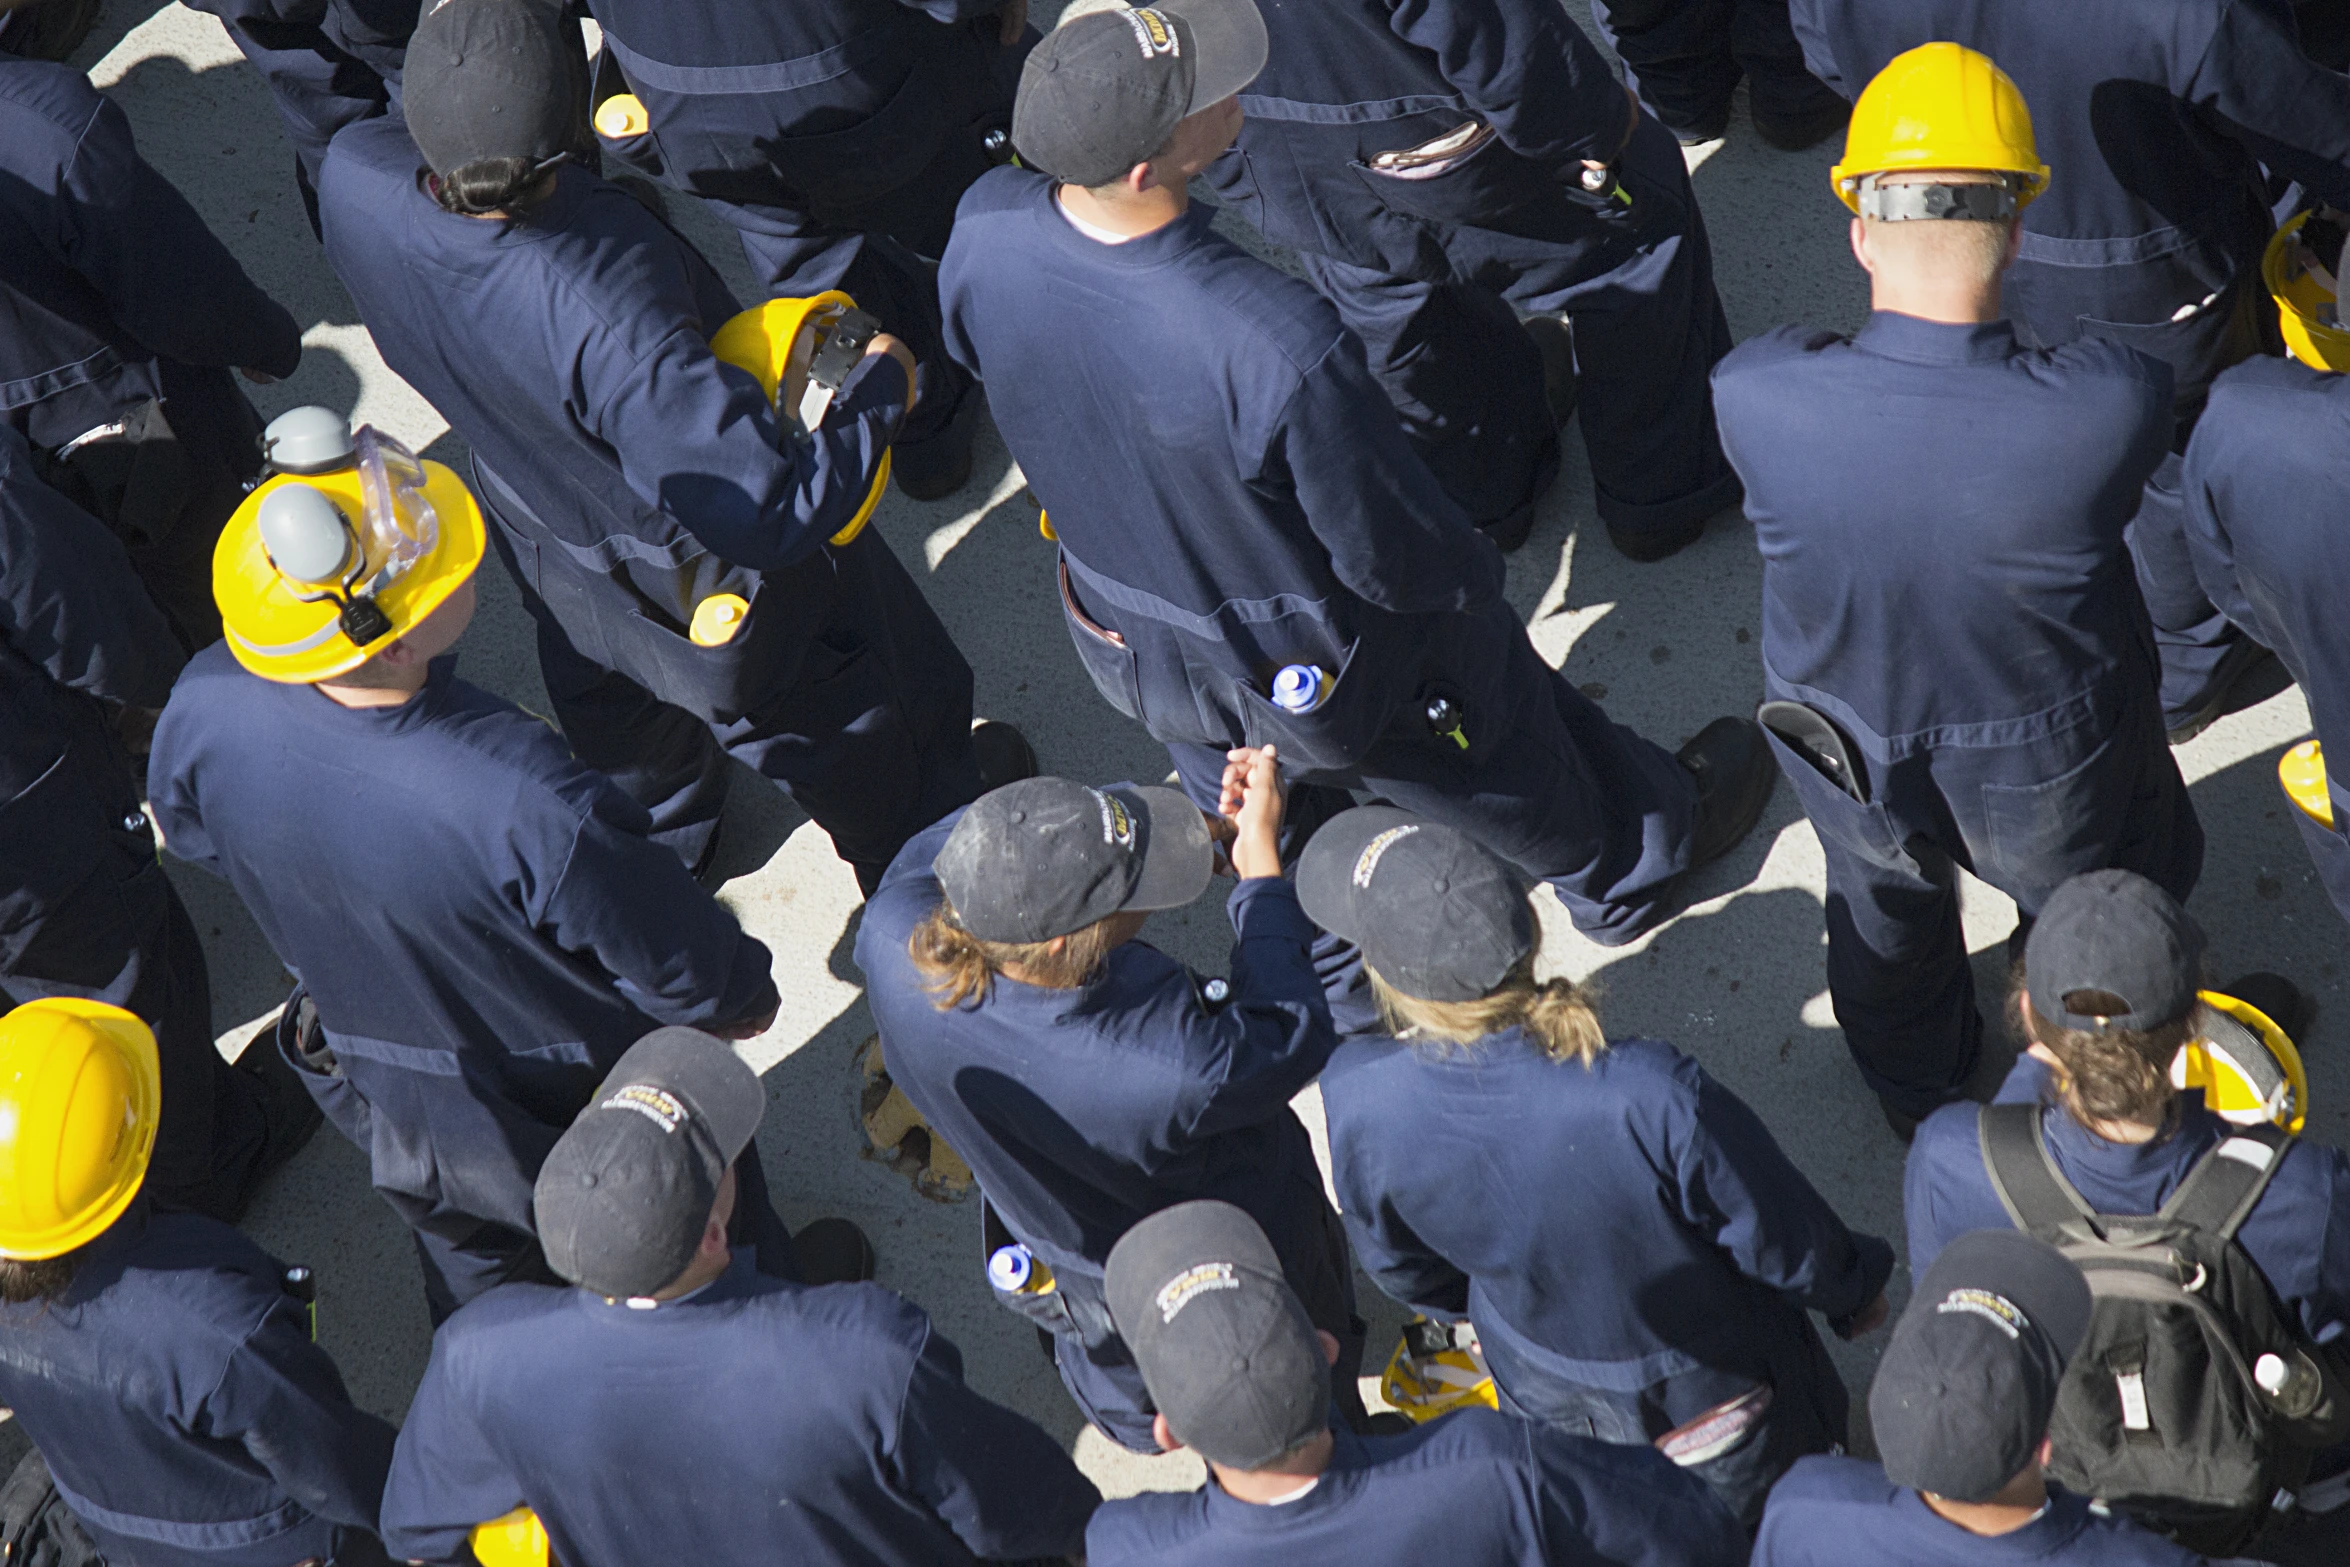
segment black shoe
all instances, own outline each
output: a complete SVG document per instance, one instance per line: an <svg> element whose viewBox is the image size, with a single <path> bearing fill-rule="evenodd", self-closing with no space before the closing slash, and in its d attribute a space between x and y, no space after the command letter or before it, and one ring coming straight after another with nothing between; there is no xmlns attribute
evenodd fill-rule
<svg viewBox="0 0 2350 1567"><path fill-rule="evenodd" d="M983 792L990 792L1008 784L1037 776L1040 769L1037 754L1022 732L1007 722L982 718L974 723L971 734Z"/></svg>
<svg viewBox="0 0 2350 1567"><path fill-rule="evenodd" d="M1753 119L1757 133L1768 145L1783 151L1802 151L1817 145L1844 128L1850 117L1850 105L1823 88L1818 103L1788 118L1769 118L1757 113Z"/></svg>
<svg viewBox="0 0 2350 1567"><path fill-rule="evenodd" d="M1911 1115L1895 1106L1892 1101L1880 1097L1880 1105L1886 1124L1901 1143L1906 1147L1913 1144L1916 1132L1920 1124L1920 1118Z"/></svg>
<svg viewBox="0 0 2350 1567"><path fill-rule="evenodd" d="M893 482L909 497L920 502L942 499L962 489L973 473L973 454L979 413L983 405L980 389L973 385L964 391L964 401L944 428L917 443L895 445L892 456Z"/></svg>
<svg viewBox="0 0 2350 1567"><path fill-rule="evenodd" d="M2193 740L2221 716L2229 700L2246 678L2269 664L2276 657L2271 650L2248 637L2240 636L2224 655L2206 688L2202 702L2185 717L2169 723L2167 729L2168 742L2175 747Z"/></svg>
<svg viewBox="0 0 2350 1567"><path fill-rule="evenodd" d="M1503 554L1511 553L1522 547L1530 536L1536 507L1533 501L1529 501L1498 521L1476 524L1477 531L1492 541Z"/></svg>
<svg viewBox="0 0 2350 1567"><path fill-rule="evenodd" d="M323 1112L276 1047L274 1031L266 1029L250 1041L233 1066L253 1082L264 1133L263 1146L245 1171L232 1205L240 1216L266 1179L303 1151L323 1123Z"/></svg>
<svg viewBox="0 0 2350 1567"><path fill-rule="evenodd" d="M1634 562L1649 563L1660 561L1678 552L1701 537L1710 519L1703 515L1689 521L1663 528L1634 530L1625 529L1612 522L1605 524L1608 538L1618 552Z"/></svg>
<svg viewBox="0 0 2350 1567"><path fill-rule="evenodd" d="M2315 1000L2286 977L2275 973L2262 971L2245 975L2216 988L2219 993L2248 1004L2267 1016L2296 1045L2302 1040L2316 1013Z"/></svg>
<svg viewBox="0 0 2350 1567"><path fill-rule="evenodd" d="M873 1278L877 1261L872 1243L854 1223L840 1217L818 1218L793 1234L790 1241L803 1283L811 1285L866 1282Z"/></svg>
<svg viewBox="0 0 2350 1567"><path fill-rule="evenodd" d="M1727 102L1717 111L1692 121L1682 122L1675 116L1668 115L1643 102L1642 106L1672 133L1682 147L1691 147L1725 138L1729 126L1730 110Z"/></svg>
<svg viewBox="0 0 2350 1567"><path fill-rule="evenodd" d="M1693 869L1721 856L1745 837L1759 821L1780 773L1760 727L1747 719L1725 716L1711 722L1677 751L1676 759L1696 777L1698 797L1689 868Z"/></svg>
<svg viewBox="0 0 2350 1567"><path fill-rule="evenodd" d="M1545 397L1556 424L1562 428L1573 418L1578 402L1578 386L1571 325L1563 317L1537 316L1526 319L1522 325L1542 356Z"/></svg>
<svg viewBox="0 0 2350 1567"><path fill-rule="evenodd" d="M88 36L103 10L102 0L41 0L28 8L12 41L13 52L20 58L64 63ZM9 51L0 51L1 58Z"/></svg>

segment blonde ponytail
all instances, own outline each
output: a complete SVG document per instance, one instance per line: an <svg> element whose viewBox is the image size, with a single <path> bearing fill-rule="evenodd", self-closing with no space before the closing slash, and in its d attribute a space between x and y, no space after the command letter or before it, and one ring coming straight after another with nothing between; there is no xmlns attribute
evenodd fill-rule
<svg viewBox="0 0 2350 1567"><path fill-rule="evenodd" d="M1490 1035L1518 1026L1554 1062L1576 1061L1588 1068L1607 1047L1590 990L1562 977L1538 982L1533 975L1533 956L1527 956L1486 997L1466 1002L1436 1002L1403 994L1366 966L1375 996L1392 1030L1399 1036L1466 1047Z"/></svg>

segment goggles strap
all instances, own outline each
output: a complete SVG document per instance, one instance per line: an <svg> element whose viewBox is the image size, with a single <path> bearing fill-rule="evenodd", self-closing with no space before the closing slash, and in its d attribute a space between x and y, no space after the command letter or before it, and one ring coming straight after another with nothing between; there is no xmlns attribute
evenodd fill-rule
<svg viewBox="0 0 2350 1567"><path fill-rule="evenodd" d="M1955 184L1921 183L1882 185L1874 175L1864 178L1857 196L1861 216L1879 221L1954 220L1994 222L2010 220L2019 209L2016 192L2008 182Z"/></svg>

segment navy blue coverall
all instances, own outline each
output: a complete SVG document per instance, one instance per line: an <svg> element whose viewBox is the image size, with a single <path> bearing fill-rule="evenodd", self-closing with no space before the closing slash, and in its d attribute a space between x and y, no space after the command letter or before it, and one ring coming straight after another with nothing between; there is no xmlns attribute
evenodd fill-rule
<svg viewBox="0 0 2350 1567"><path fill-rule="evenodd" d="M2030 109L2040 158L2054 170L2048 190L2023 211L2021 252L2003 280L2003 305L2026 346L2055 347L2088 337L2136 347L2175 370L2173 453L2151 477L2129 539L2160 651L2166 728L2191 720L2215 697L2221 662L2241 636L2201 591L2186 546L2178 460L2213 378L2228 365L2272 348L2274 313L2259 279L2259 258L2272 226L2262 182L2263 164L2334 203L2350 203L2350 79L2313 64L2300 50L2284 6L2253 0L2086 0L2055 7L2038 0L1793 0L1792 18L1813 73L1851 98L1895 55L1928 41L1953 40L1987 54L2016 81Z"/></svg>
<svg viewBox="0 0 2350 1567"><path fill-rule="evenodd" d="M933 437L966 446L982 405L969 377L944 354L937 291L930 265L944 250L958 199L992 161L982 142L989 130L1009 126L1014 87L1036 30L1009 47L1000 43L1000 0L822 0L745 5L736 0L591 0L608 58L647 110L651 129L642 136L604 143L625 162L710 202L737 230L752 271L770 296L804 296L841 288L906 341L919 363L918 398L900 444L917 463Z"/></svg>
<svg viewBox="0 0 2350 1567"><path fill-rule="evenodd" d="M195 929L163 870L115 718L123 708L161 709L185 658L169 622L141 587L121 544L99 523L35 477L32 454L15 428L0 422L0 1009L51 996L76 996L120 1005L141 1017L156 1034L163 1077L162 1118L148 1176L149 1190L165 1202L232 1220L241 1209L254 1168L266 1158L269 1128L255 1081L230 1067L215 1050L208 968Z"/></svg>
<svg viewBox="0 0 2350 1567"><path fill-rule="evenodd" d="M45 477L123 538L137 570L191 649L221 635L210 578L213 543L259 466L260 420L235 383L235 366L281 377L294 371L302 350L292 316L256 286L182 195L137 153L126 117L80 72L64 66L0 56L0 417L25 436ZM66 452L74 442L148 411L160 400L162 418Z"/></svg>
<svg viewBox="0 0 2350 1567"><path fill-rule="evenodd" d="M1350 1039L1322 1075L1334 1180L1362 1266L1391 1297L1437 1318L1470 1318L1507 1409L1607 1441L1643 1445L1766 1382L1774 1389L1757 1428L1727 1452L1691 1466L1751 1529L1771 1482L1799 1456L1847 1439L1847 1392L1806 1313L1815 1309L1842 1331L1881 1294L1895 1259L1886 1241L1850 1232L1747 1106L1670 1045L1641 1039L1615 1042L1589 1066L1554 1060L1516 1028L1438 1056L1389 1039Z"/></svg>
<svg viewBox="0 0 2350 1567"><path fill-rule="evenodd" d="M1748 1542L1719 1501L1655 1450L1604 1443L1479 1409L1467 1409L1399 1434L1367 1437L1336 1429L1329 1463L1306 1495L1271 1506L1238 1501L1213 1482L1188 1493L1147 1492L1104 1503L1086 1531L1088 1567L1297 1567L1304 1563L1344 1563L1351 1567L1413 1567L1436 1562L1474 1563L1481 1567L1744 1567Z"/></svg>
<svg viewBox="0 0 2350 1567"><path fill-rule="evenodd" d="M1732 342L1713 283L1707 235L1674 137L1633 108L1596 49L1551 0L1270 0L1262 8L1272 48L1266 68L1239 100L1245 116L1237 147L1207 171L1219 192L1275 242L1295 249L1306 275L1338 308L1428 466L1473 522L1509 537L1556 473L1556 447L1539 358L1517 317L1566 314L1573 322L1582 425L1601 517L1619 534L1682 532L1738 498L1716 438L1706 375ZM1457 168L1432 178L1402 179L1368 166L1377 155L1423 143L1475 120L1492 126L1496 138ZM1630 208L1582 189L1584 159L1614 164Z"/></svg>
<svg viewBox="0 0 2350 1567"><path fill-rule="evenodd" d="M2216 383L2183 465L2189 540L2203 588L2235 624L2278 653L2307 699L2314 728L2329 757L2334 823L2329 829L2297 810L2291 812L2329 896L2345 919L2350 919L2350 671L2350 626L2344 622L2345 593L2350 593L2350 538L2344 535L2342 512L2350 470L2350 379L2281 360L2260 359L2229 370Z"/></svg>
<svg viewBox="0 0 2350 1567"><path fill-rule="evenodd" d="M721 1030L768 1015L777 1002L768 953L648 833L644 811L577 761L543 721L454 677L454 659L436 660L424 690L401 706L348 709L309 686L268 682L239 668L224 643L190 661L158 726L150 772L153 808L170 851L229 880L300 987L281 1020L277 1039L332 1123L371 1157L373 1183L416 1232L435 1320L508 1276L546 1277L531 1226L532 1185L546 1154L627 1047L659 1024ZM745 1152L747 1223L770 1221L753 1149ZM309 1043L311 1006L324 1050Z"/></svg>
<svg viewBox="0 0 2350 1567"><path fill-rule="evenodd" d="M1309 1316L1342 1344L1334 1380L1342 1398L1353 1390L1366 1330L1353 1311L1352 1272L1341 1227L1325 1196L1309 1140L1289 1101L1319 1073L1337 1039L1308 953L1316 934L1285 880L1243 880L1228 901L1235 934L1229 1000L1211 1009L1190 970L1138 939L1112 948L1102 975L1081 989L1046 989L999 976L985 1001L944 1012L908 953L908 937L944 900L931 866L961 812L910 842L866 907L855 950L891 1076L939 1135L969 1163L994 1214L1054 1272L1056 1290L1044 1296L997 1296L1053 1333L1056 1363L1075 1402L1104 1432L1136 1452L1156 1452L1151 1403L1137 1367L1109 1321L1102 1277L1110 1249L1135 1222L1175 1203L1211 1198L1237 1204L1264 1228Z"/></svg>
<svg viewBox="0 0 2350 1567"><path fill-rule="evenodd" d="M1898 1562L1907 1567L1982 1567L2027 1562L2046 1567L2206 1567L2206 1558L2084 1498L2050 1484L2048 1509L2021 1527L1993 1537L1980 1536L1934 1513L1915 1490L1891 1483L1878 1463L1849 1457L1820 1455L1802 1459L1774 1490L1753 1550L1752 1567L1844 1567L1857 1562Z"/></svg>
<svg viewBox="0 0 2350 1567"><path fill-rule="evenodd" d="M960 1567L978 1560L1057 1558L1077 1551L1099 1495L1048 1433L967 1388L958 1351L916 1306L873 1284L803 1287L763 1277L739 1249L732 1270L693 1294L644 1309L577 1289L511 1284L467 1307L440 1332L401 1435L384 1504L385 1534L395 1554L429 1562L467 1562L470 1527L527 1503L543 1520L556 1559L608 1567L670 1567L684 1563L857 1563L880 1567Z"/></svg>
<svg viewBox="0 0 2350 1567"><path fill-rule="evenodd" d="M1539 657L1502 593L1503 565L1398 434L1395 416L1333 308L1310 289L1213 234L1204 206L1160 230L1113 247L1083 236L1059 213L1050 180L1010 168L989 173L967 195L941 274L951 352L986 382L994 420L1059 534L1062 603L1080 659L1107 700L1168 746L1193 801L1212 807L1227 747L1274 742L1291 781L1365 791L1462 831L1533 877L1551 879L1580 929L1603 944L1626 942L1659 915L1669 883L1689 864L1696 781L1669 753L1618 725ZM1266 694L1278 669L1318 664L1335 682L1324 702L1302 715L1276 708ZM1439 695L1464 714L1457 738L1432 732L1425 709Z"/></svg>
<svg viewBox="0 0 2350 1567"><path fill-rule="evenodd" d="M1777 145L1807 145L1832 126L1841 100L1809 71L1791 26L1788 0L1591 0L1592 20L1624 63L1627 83L1637 91L1643 104L1684 142L1697 143L1725 134L1735 89L1742 77L1748 85L1750 110L1759 130Z"/></svg>
<svg viewBox="0 0 2350 1567"><path fill-rule="evenodd" d="M783 422L753 376L711 356L707 339L739 310L718 276L689 244L619 188L566 164L550 199L512 223L447 214L417 184L421 161L397 116L358 123L336 139L322 185L327 251L389 365L437 407L468 443L493 538L537 624L542 672L557 715L580 758L612 774L652 815L655 834L690 865L702 862L719 821L729 752L785 789L825 830L868 889L908 836L980 792L970 737L973 675L941 623L876 529L837 549L825 543L855 516L906 405L904 372L885 355L864 361L814 436ZM749 600L749 616L731 642L703 648L686 635L697 603L722 592Z"/></svg>
<svg viewBox="0 0 2350 1567"><path fill-rule="evenodd" d="M318 228L317 182L329 143L342 127L396 108L406 47L419 19L422 0L182 0L192 8L215 16L268 85L296 161L296 182L314 231Z"/></svg>
<svg viewBox="0 0 2350 1567"><path fill-rule="evenodd" d="M0 1306L0 1396L46 1460L61 1497L108 1561L130 1567L287 1567L314 1557L345 1564L384 1562L374 1535L395 1435L389 1424L352 1406L334 1361L311 1341L305 1308L283 1290L283 1267L233 1228L195 1215L151 1215L142 1199L80 1255L74 1282L60 1299Z"/></svg>
<svg viewBox="0 0 2350 1567"><path fill-rule="evenodd" d="M1805 704L1838 725L1864 777L1856 800L1775 735L1771 743L1818 834L1827 863L1828 985L1847 1044L1869 1085L1897 1114L1918 1118L1963 1089L1983 1033L1962 931L1956 869L1965 869L2014 897L2026 923L2060 882L2086 869L2135 869L2183 899L2199 875L2204 838L2161 728L2153 647L2123 538L2147 475L2163 460L2171 425L2169 368L2133 349L2089 339L2047 352L2022 348L2007 322L1957 326L1881 311L1853 338L1788 326L1743 343L1716 372L1716 401L1764 562L1762 659L1769 696Z"/></svg>

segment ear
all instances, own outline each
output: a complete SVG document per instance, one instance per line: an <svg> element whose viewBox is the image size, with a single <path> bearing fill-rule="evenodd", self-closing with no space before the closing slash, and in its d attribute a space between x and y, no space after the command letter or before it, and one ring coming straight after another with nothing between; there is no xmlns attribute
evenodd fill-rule
<svg viewBox="0 0 2350 1567"><path fill-rule="evenodd" d="M1156 184L1152 163L1146 160L1138 163L1128 170L1119 183L1128 196L1139 196Z"/></svg>
<svg viewBox="0 0 2350 1567"><path fill-rule="evenodd" d="M2053 1443L2052 1436L2044 1436L2036 1452L2036 1461L2044 1470L2052 1463L2053 1451Z"/></svg>
<svg viewBox="0 0 2350 1567"><path fill-rule="evenodd" d="M1182 1450L1183 1444L1175 1436L1164 1415L1155 1413L1153 1417L1152 1432L1154 1439L1161 1451L1170 1453Z"/></svg>
<svg viewBox="0 0 2350 1567"><path fill-rule="evenodd" d="M1340 1345L1334 1336L1326 1330L1316 1329L1316 1335L1327 1363L1334 1367L1339 1356Z"/></svg>
<svg viewBox="0 0 2350 1567"><path fill-rule="evenodd" d="M2061 1079L2065 1072L2064 1064L2047 1046L2035 1040L2027 1045L2026 1052L2029 1056L2055 1072Z"/></svg>
<svg viewBox="0 0 2350 1567"><path fill-rule="evenodd" d="M2003 271L2014 264L2018 257L2022 232L2020 213L2009 220L2009 232L2001 267Z"/></svg>
<svg viewBox="0 0 2350 1567"><path fill-rule="evenodd" d="M1852 253L1862 269L1873 277L1874 269L1866 241L1866 225L1862 218L1855 216L1850 221L1849 236Z"/></svg>
<svg viewBox="0 0 2350 1567"><path fill-rule="evenodd" d="M1050 955L1059 956L1066 950L1069 938L1066 934L1048 939L1046 950Z"/></svg>

